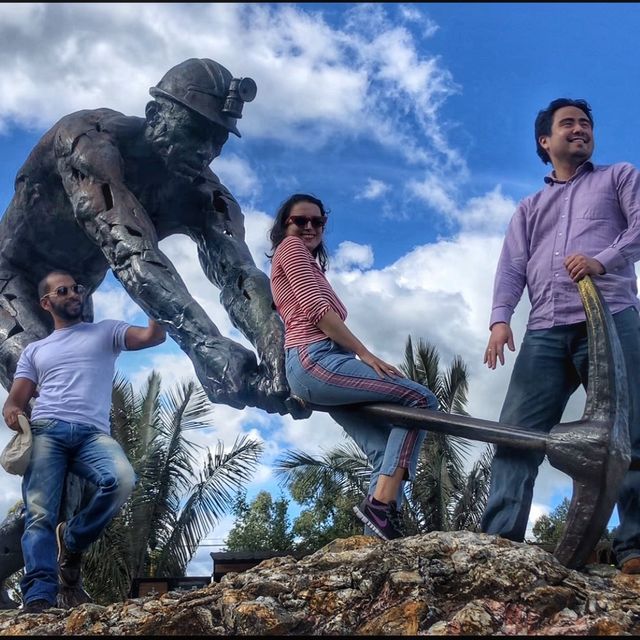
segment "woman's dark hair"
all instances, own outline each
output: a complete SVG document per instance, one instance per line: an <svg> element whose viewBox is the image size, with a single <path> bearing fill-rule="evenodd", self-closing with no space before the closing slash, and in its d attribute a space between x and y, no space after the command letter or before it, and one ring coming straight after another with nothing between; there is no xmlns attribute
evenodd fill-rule
<svg viewBox="0 0 640 640"><path fill-rule="evenodd" d="M275 217L274 223L270 231L269 235L272 245L271 253L266 255L270 259L272 259L276 249L286 236L286 231L287 227L286 222L290 216L291 210L297 203L306 202L317 205L322 216L327 216L329 212L325 207L321 200L309 194L300 193L296 193L287 198L280 206ZM320 267L323 272L327 271L328 263L328 253L323 239L320 244L313 250L312 254L318 261Z"/></svg>
<svg viewBox="0 0 640 640"><path fill-rule="evenodd" d="M547 136L551 135L554 114L558 109L569 106L575 107L583 111L589 120L593 129L594 123L590 106L585 100L581 99L558 98L552 101L546 109L539 111L535 121L534 131L535 129L536 150L538 155L542 160L544 164L550 163L550 158L545 149L540 145L539 138L542 136Z"/></svg>

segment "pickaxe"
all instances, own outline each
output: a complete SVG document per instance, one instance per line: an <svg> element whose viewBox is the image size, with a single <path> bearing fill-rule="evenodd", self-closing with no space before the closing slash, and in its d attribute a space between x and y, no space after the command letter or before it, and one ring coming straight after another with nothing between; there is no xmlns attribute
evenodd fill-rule
<svg viewBox="0 0 640 640"><path fill-rule="evenodd" d="M383 420L388 423L400 424L486 442L545 452L551 465L569 475L573 481L573 492L564 533L554 551L555 557L568 568L579 568L584 565L606 527L617 499L622 481L631 461L628 428L628 397L625 365L613 318L593 281L587 276L577 284L586 313L588 336L589 366L586 404L582 420L557 424L546 434L511 425L424 409L410 408L388 403L351 405L343 409L363 412L374 420ZM334 407L307 405L312 410L329 411ZM635 459L632 469L639 465Z"/></svg>

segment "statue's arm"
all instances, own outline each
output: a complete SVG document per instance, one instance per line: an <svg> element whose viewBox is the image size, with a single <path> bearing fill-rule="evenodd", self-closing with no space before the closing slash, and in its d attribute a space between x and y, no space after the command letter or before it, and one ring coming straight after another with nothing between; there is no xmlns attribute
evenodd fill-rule
<svg viewBox="0 0 640 640"><path fill-rule="evenodd" d="M115 275L129 294L149 316L165 325L169 333L192 360L200 379L211 400L239 407L245 406L247 379L256 374L257 366L255 355L249 350L223 336L201 307L191 296L175 268L159 248L156 230L143 206L125 184L122 158L117 146L106 132L91 130L82 134L71 144L62 145L57 157L58 169L78 222L101 249Z"/></svg>
<svg viewBox="0 0 640 640"><path fill-rule="evenodd" d="M245 241L244 218L239 205L227 189L216 179L207 182L200 188L205 190L203 199L205 224L190 232L197 245L199 258L206 277L220 289L220 299L235 327L239 329L257 349L264 372L261 384L265 393L283 397L288 394L284 364L284 327L274 305L268 276L257 267Z"/></svg>

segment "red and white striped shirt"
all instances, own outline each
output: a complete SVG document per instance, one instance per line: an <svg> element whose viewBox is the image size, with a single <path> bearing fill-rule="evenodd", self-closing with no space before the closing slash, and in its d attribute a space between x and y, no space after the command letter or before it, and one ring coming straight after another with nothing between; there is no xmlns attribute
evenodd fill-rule
<svg viewBox="0 0 640 640"><path fill-rule="evenodd" d="M348 315L346 309L332 288L313 256L298 236L288 236L278 246L272 259L271 276L271 289L276 307L285 324L285 348L302 346L328 338L317 326L318 321L331 309L344 321Z"/></svg>

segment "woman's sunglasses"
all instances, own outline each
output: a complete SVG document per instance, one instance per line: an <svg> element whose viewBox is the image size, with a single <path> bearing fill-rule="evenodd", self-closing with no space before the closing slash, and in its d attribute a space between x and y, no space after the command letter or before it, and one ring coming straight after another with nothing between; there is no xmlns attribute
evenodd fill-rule
<svg viewBox="0 0 640 640"><path fill-rule="evenodd" d="M310 222L313 228L322 228L326 225L327 221L327 216L316 216L310 217L298 215L294 216L290 216L286 222L286 226L293 224L302 229Z"/></svg>
<svg viewBox="0 0 640 640"><path fill-rule="evenodd" d="M86 290L84 286L80 284L76 284L69 286L61 286L57 287L54 291L48 293L41 297L44 298L51 296L61 297L65 297L71 292L80 295L82 295Z"/></svg>

